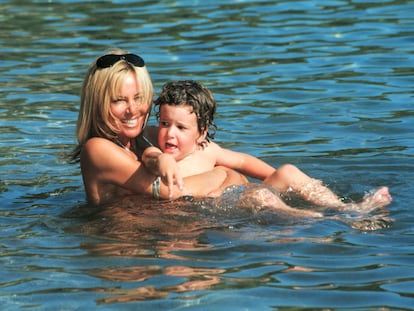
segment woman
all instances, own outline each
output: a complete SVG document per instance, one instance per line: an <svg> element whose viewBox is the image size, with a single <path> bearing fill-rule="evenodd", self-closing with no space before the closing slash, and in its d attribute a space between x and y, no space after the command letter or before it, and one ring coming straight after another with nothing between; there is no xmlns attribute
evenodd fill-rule
<svg viewBox="0 0 414 311"><path fill-rule="evenodd" d="M72 154L72 160L80 162L85 191L89 202L95 205L102 204L129 194L141 194L173 199L184 195L205 196L218 189L224 189L227 185L247 183L246 178L236 172L223 168L217 168L212 171L183 179L187 187L183 186L182 178L170 158L160 154L148 159L147 168L139 161L141 147L136 139L143 132L150 112L153 99L153 87L143 59L137 55L120 50L115 50L107 54L103 55L91 64L83 82L79 114L77 124L77 134L78 144ZM156 137L156 128L152 128L152 132L144 133L150 137ZM161 181L155 176L165 176ZM174 185L172 180L178 180L178 184Z"/></svg>

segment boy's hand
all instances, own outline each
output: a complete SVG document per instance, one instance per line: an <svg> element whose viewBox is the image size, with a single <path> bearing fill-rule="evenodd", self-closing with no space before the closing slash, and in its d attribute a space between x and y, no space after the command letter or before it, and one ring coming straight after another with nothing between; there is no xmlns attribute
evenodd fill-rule
<svg viewBox="0 0 414 311"><path fill-rule="evenodd" d="M150 170L150 172L157 176L160 176L164 184L168 185L168 189L169 199L173 198L174 183L175 183L181 192L184 188L184 183L178 165L176 161L171 155L163 153L159 148L153 146L146 148L142 156L142 161L145 166Z"/></svg>
<svg viewBox="0 0 414 311"><path fill-rule="evenodd" d="M175 159L169 154L161 153L158 157L158 176L160 176L162 180L168 187L169 198L172 199L173 195L174 184L176 184L180 191L183 191L184 185L183 179L180 172L178 165Z"/></svg>

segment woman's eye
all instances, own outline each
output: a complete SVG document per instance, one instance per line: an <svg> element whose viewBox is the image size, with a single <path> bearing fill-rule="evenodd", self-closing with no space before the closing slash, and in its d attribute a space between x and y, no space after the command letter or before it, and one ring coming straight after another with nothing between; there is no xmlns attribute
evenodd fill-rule
<svg viewBox="0 0 414 311"><path fill-rule="evenodd" d="M119 98L114 100L113 99L113 103L121 103L125 102L125 100L121 98Z"/></svg>

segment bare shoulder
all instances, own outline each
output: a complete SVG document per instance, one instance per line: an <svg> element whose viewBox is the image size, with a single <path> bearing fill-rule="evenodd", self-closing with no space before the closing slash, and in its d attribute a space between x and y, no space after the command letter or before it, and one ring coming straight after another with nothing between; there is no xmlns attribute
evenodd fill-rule
<svg viewBox="0 0 414 311"><path fill-rule="evenodd" d="M107 139L99 137L92 137L85 143L84 148L84 149L88 149L88 150L96 148L107 147L113 145L114 145L114 143Z"/></svg>
<svg viewBox="0 0 414 311"><path fill-rule="evenodd" d="M116 145L112 142L106 139L98 137L93 137L88 140L83 147L82 150L81 158L86 159L92 159L96 157L100 158L108 156L108 153L110 153L114 152Z"/></svg>
<svg viewBox="0 0 414 311"><path fill-rule="evenodd" d="M132 158L132 154L128 154L128 152L111 141L104 138L95 137L88 140L85 144L82 150L81 157L81 162L86 163L97 166L102 166L106 167L117 163L121 163L136 162L136 159Z"/></svg>
<svg viewBox="0 0 414 311"><path fill-rule="evenodd" d="M127 188L126 183L137 171L141 165L133 153L122 148L109 140L102 138L90 138L85 144L81 154L81 167L84 177L89 181L93 181L101 185L107 183Z"/></svg>
<svg viewBox="0 0 414 311"><path fill-rule="evenodd" d="M208 142L205 146L204 150L210 152L217 152L221 150L222 150L221 146L214 142L210 141L211 142Z"/></svg>

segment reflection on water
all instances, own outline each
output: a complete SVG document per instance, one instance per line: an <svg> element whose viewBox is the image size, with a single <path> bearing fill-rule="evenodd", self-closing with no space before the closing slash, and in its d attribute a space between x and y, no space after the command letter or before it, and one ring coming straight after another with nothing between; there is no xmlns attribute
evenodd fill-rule
<svg viewBox="0 0 414 311"><path fill-rule="evenodd" d="M414 273L412 266L414 216L411 207L413 188L413 70L414 4L404 0L376 1L164 1L41 1L29 2L1 1L0 66L0 145L2 174L0 180L0 258L1 264L0 303L5 311L20 308L51 309L138 308L156 310L187 308L265 310L271 308L356 309L411 309L413 304ZM381 185L388 185L394 199L387 216L393 219L387 228L371 232L352 229L356 215L341 215L341 219L328 217L320 221L299 220L235 209L212 209L187 201L174 205L143 207L127 199L100 210L86 209L83 188L78 167L67 164L65 157L75 143L74 133L81 82L91 60L113 46L139 53L146 61L157 91L167 80L188 78L197 79L212 89L218 101L217 141L226 147L259 156L274 166L292 162L311 175L324 181L345 199L359 201L364 193ZM385 215L370 215L370 223Z"/></svg>
<svg viewBox="0 0 414 311"><path fill-rule="evenodd" d="M134 263L134 258L150 260L157 257L157 261L151 264L145 263L141 265L119 265L87 269L82 270L88 275L99 278L106 282L130 283L132 287L124 288L112 287L96 290L104 295L96 301L106 304L167 298L173 294L205 290L214 290L224 288L242 287L253 288L273 281L272 276L238 277L228 276L246 269L241 267L201 266L196 262L219 257L225 260L227 252L233 253L230 243L230 252L224 247L211 244L209 234L214 233L222 237L223 242L232 233L240 237L240 233L249 233L252 228L255 232L247 239L258 238L257 232L263 230L270 242L279 245L285 243L308 243L323 244L336 242L334 237L289 237L295 230L289 232L288 228L299 226L305 227L314 225L316 221L332 219L362 230L372 230L377 223L387 224L374 229L381 229L389 226L388 211L383 209L369 215L358 213L341 215L337 211L324 219L313 220L295 215L279 213L264 206L259 207L241 203L239 193L232 198L228 194L225 199L185 199L173 202L143 202L141 196L131 196L98 208L83 207L71 210L64 217L77 219L78 228L72 226L71 231L80 231L87 236L99 238L99 240L80 244L81 248L94 258L130 258ZM304 272L308 273L318 271L309 266L303 266L281 262L274 262L270 257L268 261L251 264L257 269L261 267L277 269L279 273ZM173 279L174 286L157 282L159 278ZM280 233L280 226L287 231L286 237L273 238ZM243 194L242 199L252 203L252 198L246 198ZM244 252L244 244L236 252ZM292 202L297 199L292 197L286 198ZM275 226L279 226L276 232L271 232Z"/></svg>

